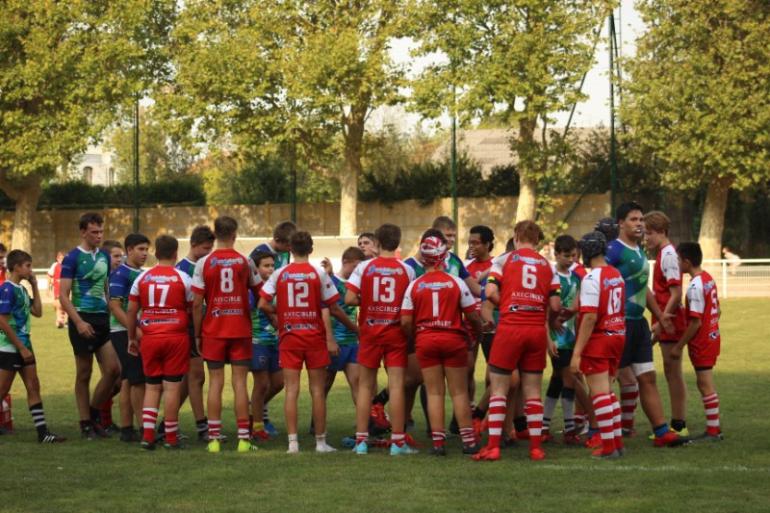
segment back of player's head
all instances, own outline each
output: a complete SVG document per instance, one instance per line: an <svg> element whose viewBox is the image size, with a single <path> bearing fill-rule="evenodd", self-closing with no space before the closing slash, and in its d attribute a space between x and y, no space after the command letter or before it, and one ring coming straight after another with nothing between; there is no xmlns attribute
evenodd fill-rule
<svg viewBox="0 0 770 513"><path fill-rule="evenodd" d="M109 240L104 240L102 244L102 249L109 251L111 251L114 249L123 249L123 246L119 241L115 240L107 239Z"/></svg>
<svg viewBox="0 0 770 513"><path fill-rule="evenodd" d="M276 225L273 231L273 240L280 243L289 244L292 236L297 230L296 224L291 221L283 221Z"/></svg>
<svg viewBox="0 0 770 513"><path fill-rule="evenodd" d="M7 247L2 243L0 243L0 253L6 253L7 251Z"/></svg>
<svg viewBox="0 0 770 513"><path fill-rule="evenodd" d="M291 252L297 256L306 256L312 253L313 247L313 239L309 232L305 231L297 231L290 237Z"/></svg>
<svg viewBox="0 0 770 513"><path fill-rule="evenodd" d="M275 256L273 253L265 251L257 251L252 257L253 263L254 261L255 266L259 267L262 261L269 258L270 259L275 260Z"/></svg>
<svg viewBox="0 0 770 513"><path fill-rule="evenodd" d="M161 235L155 239L155 255L158 260L167 260L174 259L177 253L179 244L177 239L175 237L168 235Z"/></svg>
<svg viewBox="0 0 770 513"><path fill-rule="evenodd" d="M570 253L577 248L577 241L571 235L565 234L557 237L554 242L554 249L555 253L559 254L566 253Z"/></svg>
<svg viewBox="0 0 770 513"><path fill-rule="evenodd" d="M515 249L515 245L514 238L512 237L507 240L505 249L506 253L509 252L513 251Z"/></svg>
<svg viewBox="0 0 770 513"><path fill-rule="evenodd" d="M9 252L6 258L6 267L12 272L16 266L22 265L28 262L32 262L32 258L30 254L22 250L15 249Z"/></svg>
<svg viewBox="0 0 770 513"><path fill-rule="evenodd" d="M396 251L400 245L401 235L401 230L399 226L392 224L386 223L377 228L372 238L377 241L382 249L386 251Z"/></svg>
<svg viewBox="0 0 770 513"><path fill-rule="evenodd" d="M667 235L669 231L671 222L669 217L664 213L660 211L652 211L644 215L643 221L644 221L646 230L652 230L659 233L663 233Z"/></svg>
<svg viewBox="0 0 770 513"><path fill-rule="evenodd" d="M150 241L145 235L137 233L133 233L125 237L124 243L124 247L128 250L141 244L150 244Z"/></svg>
<svg viewBox="0 0 770 513"><path fill-rule="evenodd" d="M448 254L447 240L443 234L439 229L429 229L422 236L419 249L422 261L425 265L432 266L437 266L445 260Z"/></svg>
<svg viewBox="0 0 770 513"><path fill-rule="evenodd" d="M87 230L90 224L94 224L100 226L104 225L104 220L100 213L93 212L88 212L83 214L80 218L79 223L79 230Z"/></svg>
<svg viewBox="0 0 770 513"><path fill-rule="evenodd" d="M610 217L606 217L599 220L593 229L604 234L608 242L617 238L619 234L619 228L618 224L616 220Z"/></svg>
<svg viewBox="0 0 770 513"><path fill-rule="evenodd" d="M447 216L440 216L435 218L433 222L431 227L434 229L442 230L456 230L457 226L453 219Z"/></svg>
<svg viewBox="0 0 770 513"><path fill-rule="evenodd" d="M586 265L590 264L591 259L598 256L606 254L607 246L607 239L603 233L597 230L584 234L579 243L579 245L583 260Z"/></svg>
<svg viewBox="0 0 770 513"><path fill-rule="evenodd" d="M476 225L471 228L469 233L472 234L479 235L481 242L487 245L490 251L493 247L494 243L494 233L492 229L488 226L484 225Z"/></svg>
<svg viewBox="0 0 770 513"><path fill-rule="evenodd" d="M700 244L697 242L681 242L677 248L677 252L682 260L688 260L693 266L698 267L702 264L703 256L702 250Z"/></svg>
<svg viewBox="0 0 770 513"><path fill-rule="evenodd" d="M515 239L521 242L537 245L543 240L544 236L542 231L538 225L533 220L525 220L517 223L514 228L514 235Z"/></svg>
<svg viewBox="0 0 770 513"><path fill-rule="evenodd" d="M634 211L638 211L643 213L644 209L639 203L633 201L629 201L621 204L616 208L616 213L615 217L617 221L622 221L626 219L630 213Z"/></svg>
<svg viewBox="0 0 770 513"><path fill-rule="evenodd" d="M238 228L238 224L236 220L229 216L220 216L215 219L214 226L214 232L217 240L231 240L235 238Z"/></svg>
<svg viewBox="0 0 770 513"><path fill-rule="evenodd" d="M358 262L362 261L366 259L364 252L360 248L353 246L346 249L343 253L341 259L343 263L350 262Z"/></svg>
<svg viewBox="0 0 770 513"><path fill-rule="evenodd" d="M191 234L190 241L190 246L198 246L202 244L209 243L213 243L216 237L214 233L209 226L205 225L199 225L194 228Z"/></svg>

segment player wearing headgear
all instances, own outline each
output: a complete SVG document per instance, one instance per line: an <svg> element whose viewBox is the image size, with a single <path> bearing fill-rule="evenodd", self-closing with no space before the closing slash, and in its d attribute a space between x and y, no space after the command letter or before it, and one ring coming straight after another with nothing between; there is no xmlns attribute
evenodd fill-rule
<svg viewBox="0 0 770 513"><path fill-rule="evenodd" d="M605 236L607 243L608 243L618 238L619 234L619 225L617 220L610 217L606 217L599 220L596 224L594 230L601 232Z"/></svg>
<svg viewBox="0 0 770 513"><path fill-rule="evenodd" d="M580 325L570 364L571 371L576 375L584 374L592 396L593 407L603 445L591 454L597 458L618 458L624 453L622 437L620 404L612 390L612 383L616 375L625 342L625 288L624 281L618 270L607 265L605 258L607 247L606 238L601 232L595 231L583 236L580 242L584 263L592 269L581 282L580 297Z"/></svg>
<svg viewBox="0 0 770 513"><path fill-rule="evenodd" d="M448 252L445 238L439 230L429 230L423 235L420 245L420 251L426 272L410 284L405 294L401 314L401 324L407 336L415 340L416 355L419 362L427 391L430 424L432 428L433 454L445 455L444 407L445 393L445 380L451 396L463 445L463 453L474 454L480 450L471 423L467 382L468 348L467 333L462 322L463 313L472 326L474 339L478 338L481 328L481 320L476 308L476 301L463 281L443 271L443 264Z"/></svg>

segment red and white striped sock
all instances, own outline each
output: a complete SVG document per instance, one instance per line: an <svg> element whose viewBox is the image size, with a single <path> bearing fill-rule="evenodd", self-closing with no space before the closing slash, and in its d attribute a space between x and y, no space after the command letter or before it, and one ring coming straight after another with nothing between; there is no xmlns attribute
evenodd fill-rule
<svg viewBox="0 0 770 513"><path fill-rule="evenodd" d="M634 426L634 421L635 411L637 404L637 400L639 396L639 391L638 384L634 382L634 384L621 386L620 390L621 394L620 400L621 412L621 424L623 429L633 430Z"/></svg>
<svg viewBox="0 0 770 513"><path fill-rule="evenodd" d="M250 436L249 422L248 418L237 419L237 431L239 440L249 440Z"/></svg>
<svg viewBox="0 0 770 513"><path fill-rule="evenodd" d="M598 394L593 397L594 412L599 429L602 442L602 454L610 454L615 451L613 419L613 406L610 394Z"/></svg>
<svg viewBox="0 0 770 513"><path fill-rule="evenodd" d="M164 421L165 433L165 440L167 444L174 445L178 444L178 420L170 420L167 416Z"/></svg>
<svg viewBox="0 0 770 513"><path fill-rule="evenodd" d="M621 407L616 395L614 393L610 393L610 398L612 403L613 413L613 431L615 447L618 450L622 450L624 447L622 435L621 414Z"/></svg>
<svg viewBox="0 0 770 513"><path fill-rule="evenodd" d="M719 398L717 392L703 397L702 398L706 416L706 432L710 435L717 435L721 433L719 407Z"/></svg>
<svg viewBox="0 0 770 513"><path fill-rule="evenodd" d="M208 426L209 440L218 440L221 435L221 430L222 424L221 420L217 419L208 419Z"/></svg>
<svg viewBox="0 0 770 513"><path fill-rule="evenodd" d="M356 443L367 442L369 436L369 432L356 432Z"/></svg>
<svg viewBox="0 0 770 513"><path fill-rule="evenodd" d="M527 426L529 437L530 450L540 448L541 446L541 438L543 426L543 415L544 409L542 401L539 399L528 399L525 403L525 412L527 419Z"/></svg>
<svg viewBox="0 0 770 513"><path fill-rule="evenodd" d="M460 428L460 434L462 442L464 446L471 446L476 443L476 439L474 431L472 427L466 428Z"/></svg>
<svg viewBox="0 0 770 513"><path fill-rule="evenodd" d="M433 447L435 448L444 447L446 439L446 434L444 430L437 431L432 431L432 435Z"/></svg>
<svg viewBox="0 0 770 513"><path fill-rule="evenodd" d="M143 441L149 443L153 443L155 439L155 430L158 414L158 408L143 408L142 418L143 420Z"/></svg>
<svg viewBox="0 0 770 513"><path fill-rule="evenodd" d="M406 436L405 433L401 432L401 433L392 432L391 437L391 444L401 447L404 445Z"/></svg>
<svg viewBox="0 0 770 513"><path fill-rule="evenodd" d="M499 447L502 434L503 425L506 413L506 397L497 395L498 396L491 396L489 401L488 418L488 447Z"/></svg>

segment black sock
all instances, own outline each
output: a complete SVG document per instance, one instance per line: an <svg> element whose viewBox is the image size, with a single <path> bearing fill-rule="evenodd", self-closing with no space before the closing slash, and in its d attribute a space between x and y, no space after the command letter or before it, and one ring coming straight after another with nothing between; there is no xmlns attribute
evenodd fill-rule
<svg viewBox="0 0 770 513"><path fill-rule="evenodd" d="M158 435L165 434L165 419L161 418L159 421L156 431Z"/></svg>
<svg viewBox="0 0 770 513"><path fill-rule="evenodd" d="M486 415L486 409L480 407L476 407L472 412L472 418L477 419L483 419Z"/></svg>
<svg viewBox="0 0 770 513"><path fill-rule="evenodd" d="M131 425L127 426L121 427L121 433L124 434L129 434L133 433L134 430L133 425Z"/></svg>
<svg viewBox="0 0 770 513"><path fill-rule="evenodd" d="M95 424L99 424L100 422L100 411L98 408L90 407L90 418L91 422Z"/></svg>
<svg viewBox="0 0 770 513"><path fill-rule="evenodd" d="M48 432L42 402L29 406L29 410L33 420L39 439L42 439Z"/></svg>
<svg viewBox="0 0 770 513"><path fill-rule="evenodd" d="M207 417L203 417L202 419L196 420L196 428L198 433L204 433L208 431L208 421Z"/></svg>
<svg viewBox="0 0 770 513"><path fill-rule="evenodd" d="M80 423L79 421L81 431L82 431L92 426L92 421L90 420L80 420Z"/></svg>
<svg viewBox="0 0 770 513"><path fill-rule="evenodd" d="M514 418L514 427L517 432L523 432L527 430L527 421L526 416L520 416Z"/></svg>
<svg viewBox="0 0 770 513"><path fill-rule="evenodd" d="M428 414L428 406L427 391L424 384L419 386L419 394L421 406L425 417L428 432L432 430ZM443 429L443 425L441 428Z"/></svg>
<svg viewBox="0 0 770 513"><path fill-rule="evenodd" d="M676 431L680 431L684 429L686 426L686 422L685 420L677 419L672 419L671 422L671 428Z"/></svg>
<svg viewBox="0 0 770 513"><path fill-rule="evenodd" d="M373 402L373 404L377 404L386 405L389 400L389 393L387 388L386 388L382 390L374 397Z"/></svg>

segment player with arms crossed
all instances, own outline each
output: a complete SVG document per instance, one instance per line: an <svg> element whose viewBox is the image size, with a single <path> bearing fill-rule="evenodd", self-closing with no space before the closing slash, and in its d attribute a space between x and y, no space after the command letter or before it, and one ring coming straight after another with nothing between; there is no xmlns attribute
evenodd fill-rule
<svg viewBox="0 0 770 513"><path fill-rule="evenodd" d="M709 441L714 442L723 440L720 424L719 399L714 383L713 370L720 352L721 340L719 321L721 314L716 284L713 278L701 268L702 258L702 251L699 244L694 242L687 242L679 245L677 249L682 271L690 275L691 279L686 296L686 313L688 324L681 338L671 350L672 358L681 359L682 349L687 346L690 359L696 373L696 378L706 416L706 431L699 437L695 438L692 442Z"/></svg>
<svg viewBox="0 0 770 513"><path fill-rule="evenodd" d="M451 396L465 454L475 454L480 449L472 426L467 380L468 352L467 332L462 321L463 313L472 326L475 339L479 337L481 330L481 319L476 307L476 301L464 281L443 271L443 264L448 252L445 238L439 230L429 230L423 235L420 245L420 253L425 266L425 274L411 283L406 291L401 311L401 325L408 337L415 339L415 347L427 391L429 418L432 427L433 455L446 456L444 422L445 381Z"/></svg>
<svg viewBox="0 0 770 513"><path fill-rule="evenodd" d="M196 262L192 285L194 295L193 312L196 339L200 352L208 367L210 380L208 395L208 430L209 434L208 451L214 453L220 452L221 418L225 363L231 365L238 440L237 452L247 452L257 449L250 443L249 418L249 401L247 383L252 354L251 334L252 330L248 293L250 288L256 291L259 280L252 262L234 249L238 226L234 218L221 216L215 220L214 229L216 240L216 249ZM204 316L203 308L204 298L206 307Z"/></svg>
<svg viewBox="0 0 770 513"><path fill-rule="evenodd" d="M178 436L178 414L180 405L182 381L189 368L189 338L188 334L189 310L192 303L191 281L188 275L174 267L177 259L178 241L173 236L161 235L155 241L155 254L158 264L140 274L132 283L126 315L129 343L128 352L133 355L140 354L146 381L142 413L143 427L142 448L152 451L155 447L155 432L161 393L164 399L164 418L165 449L182 449ZM141 339L137 338L137 321L141 327Z"/></svg>
<svg viewBox="0 0 770 513"><path fill-rule="evenodd" d="M546 322L555 331L561 331L558 315L561 306L558 276L553 271L550 263L537 253L536 246L542 238L542 232L537 224L532 221L521 221L514 226L514 242L516 249L495 259L486 287L486 298L500 306L500 318L489 361L490 376L489 429L488 445L473 457L477 460L498 460L500 456L500 442L506 411L506 400L511 382L511 375L514 370L519 370L530 444L530 460L541 460L546 457L541 445L541 435L543 415L543 405L541 398L542 373L546 365L547 343Z"/></svg>
<svg viewBox="0 0 770 513"><path fill-rule="evenodd" d="M618 270L607 265L605 258L607 244L605 236L601 232L595 231L581 238L580 245L585 265L592 269L581 282L580 295L580 318L579 329L569 368L575 376L585 375L592 397L594 413L599 428L602 446L593 451L592 456L600 459L621 457L624 452L622 437L620 404L611 388L616 375L625 343L625 284Z"/></svg>

